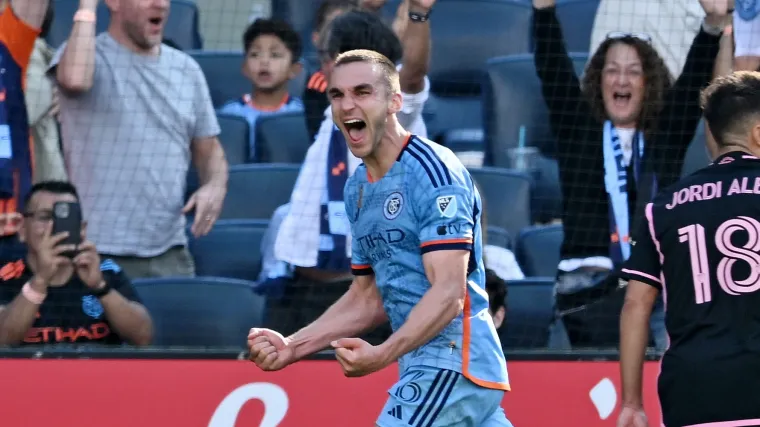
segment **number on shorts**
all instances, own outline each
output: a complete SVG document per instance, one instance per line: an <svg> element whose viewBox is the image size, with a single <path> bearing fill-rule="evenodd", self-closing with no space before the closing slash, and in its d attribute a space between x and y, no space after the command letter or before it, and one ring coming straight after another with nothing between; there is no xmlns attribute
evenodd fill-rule
<svg viewBox="0 0 760 427"><path fill-rule="evenodd" d="M715 244L717 249L724 256L718 261L716 274L719 285L723 291L731 295L737 295L756 292L760 289L760 247L760 222L750 217L742 216L724 222L717 229L715 235ZM707 254L705 231L703 226L695 224L678 229L680 242L689 244L689 248L696 303L700 304L712 301L709 270L710 266ZM750 276L743 280L735 280L732 273L732 268L739 260L750 264ZM745 231L748 235L747 241L741 248L731 244L731 237L735 231Z"/></svg>

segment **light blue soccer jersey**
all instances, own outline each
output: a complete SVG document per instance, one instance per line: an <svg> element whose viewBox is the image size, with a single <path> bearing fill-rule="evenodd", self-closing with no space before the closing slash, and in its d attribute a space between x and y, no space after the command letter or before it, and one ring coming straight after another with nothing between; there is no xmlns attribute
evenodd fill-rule
<svg viewBox="0 0 760 427"><path fill-rule="evenodd" d="M352 269L355 275L374 274L393 330L397 330L406 320L411 310L431 287L425 273L422 257L425 253L438 250L464 249L470 251L467 289L463 313L458 316L428 343L404 356L398 361L401 373L413 366L425 366L455 371L481 387L500 390L510 390L505 358L488 307L482 251L480 218L482 207L480 197L467 170L451 151L425 139L412 135L394 165L382 179L372 183L364 165L360 165L345 186L346 212L352 225Z"/></svg>

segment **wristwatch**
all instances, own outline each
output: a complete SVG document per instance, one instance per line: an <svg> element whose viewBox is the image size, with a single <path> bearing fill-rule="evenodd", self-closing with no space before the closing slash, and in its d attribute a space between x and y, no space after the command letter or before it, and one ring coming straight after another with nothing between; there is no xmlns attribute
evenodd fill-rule
<svg viewBox="0 0 760 427"><path fill-rule="evenodd" d="M108 294L112 289L110 285L109 285L107 281L103 280L103 285L100 289L91 290L91 294L97 298L101 298Z"/></svg>
<svg viewBox="0 0 760 427"><path fill-rule="evenodd" d="M425 13L421 13L415 12L410 10L408 14L409 20L412 22L418 22L423 23L429 20L429 18L432 12L432 8Z"/></svg>

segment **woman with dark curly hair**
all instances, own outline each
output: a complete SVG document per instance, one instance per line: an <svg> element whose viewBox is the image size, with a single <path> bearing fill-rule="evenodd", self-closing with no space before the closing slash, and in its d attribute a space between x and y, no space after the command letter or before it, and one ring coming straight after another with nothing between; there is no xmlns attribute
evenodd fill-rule
<svg viewBox="0 0 760 427"><path fill-rule="evenodd" d="M534 11L535 65L542 84L542 94L549 110L552 129L558 141L557 154L562 185L564 239L557 276L557 318L551 329L551 346L617 346L619 336L617 323L623 298L616 271L630 254L629 227L657 190L677 181L685 153L701 117L699 92L710 80L728 7L724 0L699 0L707 14L701 30L694 39L680 78L671 84L668 68L645 34L611 33L591 57L581 82L575 74L555 11L555 0L533 0ZM658 348L667 346L661 306L659 316L653 316L654 337Z"/></svg>

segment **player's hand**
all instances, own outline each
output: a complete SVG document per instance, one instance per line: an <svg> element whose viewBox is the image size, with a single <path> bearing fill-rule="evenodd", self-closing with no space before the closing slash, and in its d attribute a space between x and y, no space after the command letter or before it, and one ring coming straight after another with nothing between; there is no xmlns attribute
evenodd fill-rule
<svg viewBox="0 0 760 427"><path fill-rule="evenodd" d="M345 376L350 377L358 377L370 374L384 368L388 364L385 359L385 355L378 348L359 338L344 338L332 342L331 345L335 350L336 357L342 368Z"/></svg>
<svg viewBox="0 0 760 427"><path fill-rule="evenodd" d="M256 328L252 328L248 336L248 345L250 353L249 360L253 362L261 369L265 371L274 371L282 369L295 361L295 354L293 348L289 347L288 339L279 333L270 329Z"/></svg>
<svg viewBox="0 0 760 427"><path fill-rule="evenodd" d="M649 425L646 414L643 409L639 409L627 406L624 406L618 418L617 427L648 427Z"/></svg>

